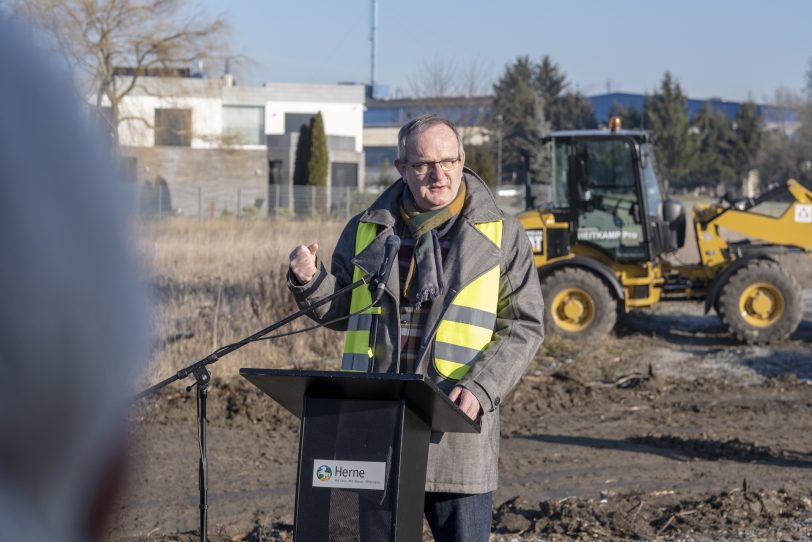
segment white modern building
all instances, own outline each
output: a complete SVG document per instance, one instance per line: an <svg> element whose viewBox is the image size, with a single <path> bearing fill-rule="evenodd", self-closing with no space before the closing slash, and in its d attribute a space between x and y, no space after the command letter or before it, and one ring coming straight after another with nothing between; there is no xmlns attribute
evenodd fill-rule
<svg viewBox="0 0 812 542"><path fill-rule="evenodd" d="M331 201L331 192L363 188L363 137L364 87L360 85L326 85L267 83L260 87L237 87L229 75L220 80L180 76L176 77L139 77L138 85L120 104L118 134L122 152L137 180L155 188L160 211L188 215L218 215L225 212L238 214L245 209L265 214L293 205L294 194L311 187L293 187L294 161L300 128L319 112L323 117L329 157L327 203Z"/></svg>

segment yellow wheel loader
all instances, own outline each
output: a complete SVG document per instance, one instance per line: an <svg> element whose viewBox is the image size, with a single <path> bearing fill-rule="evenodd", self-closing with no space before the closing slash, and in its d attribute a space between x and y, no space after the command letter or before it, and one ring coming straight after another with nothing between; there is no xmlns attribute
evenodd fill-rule
<svg viewBox="0 0 812 542"><path fill-rule="evenodd" d="M620 315L667 300L704 300L706 313L713 308L731 334L745 343L762 344L785 338L797 329L802 317L802 292L796 280L779 266L776 256L801 251L812 257L812 190L792 179L756 198L735 200L727 197L714 204L698 204L693 209L692 226L699 257L697 264L675 265L665 258L685 245L687 222L682 204L666 196L657 174L651 133L637 130L580 130L555 132L545 140L541 158L549 175L541 182L526 183L526 211L518 216L532 243L546 304L544 317L548 332L576 338L594 337L609 333ZM542 193L551 201L537 205Z"/></svg>

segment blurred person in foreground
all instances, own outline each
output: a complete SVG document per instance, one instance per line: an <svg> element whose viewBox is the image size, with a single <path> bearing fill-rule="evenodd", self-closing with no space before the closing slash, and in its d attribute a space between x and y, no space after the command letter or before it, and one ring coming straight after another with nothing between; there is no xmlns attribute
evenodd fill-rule
<svg viewBox="0 0 812 542"><path fill-rule="evenodd" d="M3 255L0 265L0 512L0 541L75 541L99 539L121 465L126 408L131 399L133 379L146 353L147 327L143 293L138 286L135 261L128 249L123 210L116 193L121 189L101 145L96 145L86 127L87 119L67 82L54 72L49 59L32 45L36 35L0 13L0 245Z"/></svg>
<svg viewBox="0 0 812 542"><path fill-rule="evenodd" d="M427 374L471 419L481 419L481 434L445 433L430 443L424 511L436 541L487 542L490 533L493 491L498 487L499 405L528 367L543 338L543 301L529 241L515 218L503 215L487 185L472 171L464 167L465 157L461 134L449 120L426 114L409 122L399 130L397 168L402 177L387 189L367 210L350 221L339 238L328 273L317 257L317 244L296 247L290 255L289 287L303 308L351 282L366 271L379 269L386 238L393 233L404 239L382 301L375 356L375 371ZM369 322L361 315L329 327L354 330L347 334L341 369L367 371L369 364ZM364 287L315 310L319 321L331 320L370 305L371 297Z"/></svg>

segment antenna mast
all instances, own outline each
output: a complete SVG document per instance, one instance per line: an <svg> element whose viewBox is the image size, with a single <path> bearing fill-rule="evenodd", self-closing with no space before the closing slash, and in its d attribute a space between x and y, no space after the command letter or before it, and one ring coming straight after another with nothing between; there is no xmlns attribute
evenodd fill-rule
<svg viewBox="0 0 812 542"><path fill-rule="evenodd" d="M376 82L376 61L378 14L378 7L377 0L371 0L371 12L370 31L371 53L370 87L373 89Z"/></svg>

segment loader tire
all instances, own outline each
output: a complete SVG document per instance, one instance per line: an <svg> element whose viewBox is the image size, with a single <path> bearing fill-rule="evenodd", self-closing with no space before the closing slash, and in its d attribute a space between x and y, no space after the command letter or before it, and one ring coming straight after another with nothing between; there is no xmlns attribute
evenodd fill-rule
<svg viewBox="0 0 812 542"><path fill-rule="evenodd" d="M720 319L730 333L742 342L761 345L784 339L796 330L802 318L802 292L794 278L783 271L777 263L767 260L758 260L744 266L733 274L722 287L716 306Z"/></svg>
<svg viewBox="0 0 812 542"><path fill-rule="evenodd" d="M547 332L575 339L604 336L613 329L617 318L617 301L611 294L606 284L594 274L583 269L571 267L555 271L542 279L542 292L545 301L544 320Z"/></svg>

